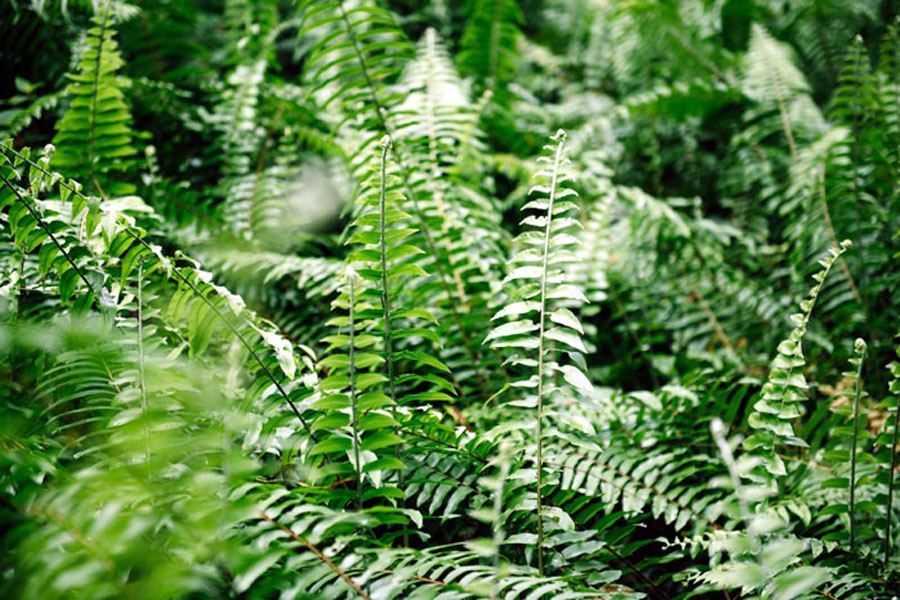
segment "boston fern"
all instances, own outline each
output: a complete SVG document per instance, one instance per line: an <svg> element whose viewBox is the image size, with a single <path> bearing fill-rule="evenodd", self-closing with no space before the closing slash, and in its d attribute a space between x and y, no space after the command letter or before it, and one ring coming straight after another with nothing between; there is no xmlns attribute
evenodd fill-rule
<svg viewBox="0 0 900 600"><path fill-rule="evenodd" d="M535 409L535 419L537 554L538 568L543 574L543 440L544 404L554 391L554 375L558 373L578 387L589 388L591 384L577 365L584 365L584 346L579 336L583 331L577 317L567 308L557 306L559 299L584 296L578 288L564 283L565 267L576 259L572 250L578 239L569 232L581 223L568 215L578 207L569 199L578 195L564 183L571 179L566 170L567 159L564 153L566 134L561 129L552 139L556 144L546 146L547 154L538 159L543 168L535 175L541 183L529 190L533 198L523 207L523 211L535 211L521 221L529 227L512 242L521 248L511 259L506 280L517 287L508 304L491 319L500 322L487 337L494 347L509 351L508 364L527 368L528 377L512 383L513 388L525 388L526 398L513 401L511 405ZM559 351L566 354L572 364L560 366L556 360L555 344L559 344Z"/></svg>
<svg viewBox="0 0 900 600"><path fill-rule="evenodd" d="M900 12L892 2L681 2L312 0L227 2L11 1L0 9L0 355L0 598L558 599L889 600L900 590L898 459L897 235L900 230Z"/></svg>
<svg viewBox="0 0 900 600"><path fill-rule="evenodd" d="M72 82L66 88L66 94L71 100L68 110L57 125L58 131L53 140L57 148L54 165L89 184L97 195L122 196L135 189L114 173L128 165L127 159L134 155L135 149L132 145L131 115L116 73L123 63L114 38L116 17L113 2L107 1L93 20L92 27L86 31L83 54L78 64L78 72L66 75Z"/></svg>

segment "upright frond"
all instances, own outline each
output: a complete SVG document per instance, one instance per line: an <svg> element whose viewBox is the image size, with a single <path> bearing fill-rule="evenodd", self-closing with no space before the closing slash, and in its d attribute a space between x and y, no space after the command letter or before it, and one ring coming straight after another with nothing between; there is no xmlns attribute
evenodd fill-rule
<svg viewBox="0 0 900 600"><path fill-rule="evenodd" d="M562 300L577 298L587 301L580 289L564 282L568 266L578 259L573 251L578 242L572 231L581 227L580 222L568 215L578 208L570 199L578 194L565 183L571 180L566 170L565 144L566 134L561 129L552 139L556 144L544 146L548 153L537 160L543 165L535 176L540 182L530 190L533 197L523 208L527 215L521 222L527 228L516 239L518 250L510 261L506 281L514 283L513 301L497 313L492 320L498 321L487 337L493 347L509 352L508 364L524 368L528 376L511 384L526 391L526 399L513 402L517 406L534 408L536 412L537 507L538 557L539 570L543 572L543 531L542 492L543 478L542 447L544 403L557 390L555 374L559 374L576 388L590 388L590 382L583 373L585 348L581 338L583 329L578 319L569 309L559 306ZM561 365L557 360L557 353L568 356L567 364Z"/></svg>
<svg viewBox="0 0 900 600"><path fill-rule="evenodd" d="M132 145L131 114L125 101L121 83L116 73L123 65L114 36L115 19L111 8L112 0L108 0L99 14L94 16L84 39L85 48L78 64L78 72L67 75L73 81L66 89L66 95L72 100L63 118L58 124L54 144L58 147L53 166L65 171L71 176L85 181L96 194L111 197L133 193L135 187L126 181L123 167L136 151Z"/></svg>

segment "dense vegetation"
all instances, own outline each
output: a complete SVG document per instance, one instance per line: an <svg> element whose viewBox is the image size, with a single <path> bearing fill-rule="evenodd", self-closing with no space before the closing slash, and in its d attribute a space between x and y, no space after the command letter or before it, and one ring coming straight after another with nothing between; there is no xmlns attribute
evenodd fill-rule
<svg viewBox="0 0 900 600"><path fill-rule="evenodd" d="M900 27L890 0L228 0L93 0L0 0L0 595L4 598L318 598L889 599L900 591L897 320L900 310Z"/></svg>

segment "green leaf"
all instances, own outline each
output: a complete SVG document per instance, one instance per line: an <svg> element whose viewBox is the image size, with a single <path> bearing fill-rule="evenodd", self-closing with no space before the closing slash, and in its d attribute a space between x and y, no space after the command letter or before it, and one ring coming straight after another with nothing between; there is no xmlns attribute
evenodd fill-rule
<svg viewBox="0 0 900 600"><path fill-rule="evenodd" d="M378 449L403 443L403 439L391 432L385 431L378 431L374 433L367 435L363 440L360 446L362 450L369 450L373 451Z"/></svg>
<svg viewBox="0 0 900 600"><path fill-rule="evenodd" d="M308 454L311 456L339 452L343 453L351 449L353 444L352 440L350 438L340 437L331 437L315 444Z"/></svg>
<svg viewBox="0 0 900 600"><path fill-rule="evenodd" d="M576 367L570 365L566 365L559 368L563 374L566 381L578 389L584 391L589 391L593 389L593 387L590 381L581 370Z"/></svg>
<svg viewBox="0 0 900 600"><path fill-rule="evenodd" d="M69 300L72 296L80 278L76 270L70 267L69 269L64 272L60 278L59 286L61 298L65 301Z"/></svg>
<svg viewBox="0 0 900 600"><path fill-rule="evenodd" d="M829 580L832 570L825 568L805 566L791 570L776 577L773 583L773 600L790 600L800 597L813 588Z"/></svg>
<svg viewBox="0 0 900 600"><path fill-rule="evenodd" d="M549 339L557 341L567 345L573 349L586 354L587 351L580 337L565 329L560 328L551 328L545 332L545 336Z"/></svg>

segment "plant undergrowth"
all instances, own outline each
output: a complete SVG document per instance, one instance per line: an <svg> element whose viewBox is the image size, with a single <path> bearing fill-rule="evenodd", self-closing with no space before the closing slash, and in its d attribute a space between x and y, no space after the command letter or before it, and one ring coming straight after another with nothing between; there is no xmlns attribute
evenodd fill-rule
<svg viewBox="0 0 900 600"><path fill-rule="evenodd" d="M161 1L11 1L0 8L0 221L0 595L5 598L558 599L891 599L900 591L897 483L900 382L897 241L900 230L900 36L895 2L525 0L345 0Z"/></svg>

